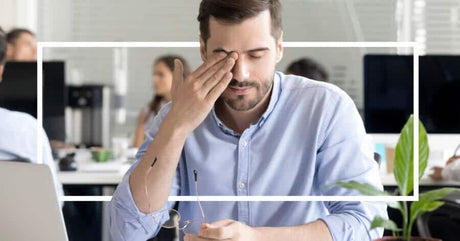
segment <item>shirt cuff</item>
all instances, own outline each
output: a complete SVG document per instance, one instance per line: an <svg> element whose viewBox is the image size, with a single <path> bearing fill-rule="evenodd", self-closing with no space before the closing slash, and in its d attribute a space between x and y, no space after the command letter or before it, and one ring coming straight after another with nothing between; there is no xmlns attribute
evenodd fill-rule
<svg viewBox="0 0 460 241"><path fill-rule="evenodd" d="M319 219L325 222L333 238L333 240L353 240L351 239L346 238L344 237L349 237L351 232L353 232L353 227L345 220L350 217L344 217L343 215L339 214L332 214L325 217Z"/></svg>
<svg viewBox="0 0 460 241"><path fill-rule="evenodd" d="M130 173L127 173L123 178L122 182L118 186L116 191L112 199L113 210L112 211L112 216L116 216L118 229L124 229L119 231L125 235L130 236L138 232L141 227L145 233L145 236L151 237L156 235L160 229L162 224L168 219L168 212L163 212L161 211L167 208L167 203L157 211L146 214L140 211L134 202L129 183L129 179ZM161 220L158 224L151 215L157 215Z"/></svg>

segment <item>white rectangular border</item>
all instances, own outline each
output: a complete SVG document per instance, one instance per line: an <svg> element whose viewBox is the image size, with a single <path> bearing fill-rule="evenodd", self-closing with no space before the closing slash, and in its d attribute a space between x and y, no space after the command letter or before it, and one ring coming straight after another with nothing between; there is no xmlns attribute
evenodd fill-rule
<svg viewBox="0 0 460 241"><path fill-rule="evenodd" d="M182 48L199 47L199 42L37 42L37 120L38 124L37 133L37 163L43 163L41 129L43 125L43 107L42 84L43 48L106 48L124 47L129 48L162 48L169 47ZM418 145L414 145L414 178L413 182L414 186L413 196L200 196L200 201L417 201L419 196L418 163L419 165ZM369 48L393 48L404 47L413 49L413 72L414 82L413 89L414 95L413 112L414 120L418 120L419 114L418 92L419 62L419 45L415 42L283 42L283 47L312 48L358 48L362 47ZM59 201L110 201L111 196L60 196ZM169 196L168 201L196 201L196 196ZM418 143L418 121L414 121L414 143Z"/></svg>

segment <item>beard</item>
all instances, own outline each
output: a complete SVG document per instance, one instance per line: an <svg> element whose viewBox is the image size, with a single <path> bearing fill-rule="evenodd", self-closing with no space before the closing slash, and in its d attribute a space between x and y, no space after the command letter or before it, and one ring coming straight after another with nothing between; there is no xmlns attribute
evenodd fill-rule
<svg viewBox="0 0 460 241"><path fill-rule="evenodd" d="M263 81L262 85L255 81L247 81L239 82L235 79L232 80L227 88L232 87L251 87L255 88L256 92L255 97L251 98L246 95L237 95L235 99L231 99L225 96L226 95L221 95L220 99L225 103L232 109L236 111L247 111L252 109L259 104L268 93L270 91L274 81L274 73L271 80L269 79Z"/></svg>

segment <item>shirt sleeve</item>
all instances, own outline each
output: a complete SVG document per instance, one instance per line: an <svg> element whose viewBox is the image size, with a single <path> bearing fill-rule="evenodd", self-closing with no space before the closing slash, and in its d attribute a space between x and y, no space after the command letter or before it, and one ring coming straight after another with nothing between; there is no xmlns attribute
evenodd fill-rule
<svg viewBox="0 0 460 241"><path fill-rule="evenodd" d="M446 166L445 167L442 172L442 175L443 179L447 180L451 180L460 181L460 158L458 159Z"/></svg>
<svg viewBox="0 0 460 241"><path fill-rule="evenodd" d="M172 202L168 202L161 208L155 212L146 214L141 212L136 205L133 199L129 184L129 176L138 164L145 153L147 148L153 139L157 132L165 113L163 111L163 115L160 114L156 117L151 129L146 132L146 140L140 148L136 156L138 161L130 168L124 176L121 183L117 187L109 206L110 214L110 231L112 240L117 241L144 241L155 236L161 228L161 226L168 218L167 212L164 212L165 209L172 208L175 204ZM179 192L179 175L177 170L170 193L170 196L176 196ZM154 216L158 217L155 219L152 217Z"/></svg>
<svg viewBox="0 0 460 241"><path fill-rule="evenodd" d="M332 183L340 181L355 181L372 185L380 190L383 190L377 162L373 158L373 148L365 133L364 126L357 110L352 100L344 93L336 98L335 102L332 101L328 104L333 107L329 109L328 121L324 128L324 137L317 154L317 160L316 173L319 187L321 191L322 195L333 196L344 196L361 195L358 191L342 188ZM335 201L325 202L330 214L322 219L327 225L334 240L372 240L382 236L383 232L382 228L369 230L372 219L377 215L387 218L386 205L384 202L345 201L339 202Z"/></svg>
<svg viewBox="0 0 460 241"><path fill-rule="evenodd" d="M56 192L59 199L60 196L64 196L64 193L62 185L57 178L56 164L55 163L52 154L50 145L49 140L43 128L41 128L42 135L42 139L43 153L42 152L43 158L43 163L49 166L51 170L53 179L55 186ZM61 209L65 203L61 202L60 203Z"/></svg>

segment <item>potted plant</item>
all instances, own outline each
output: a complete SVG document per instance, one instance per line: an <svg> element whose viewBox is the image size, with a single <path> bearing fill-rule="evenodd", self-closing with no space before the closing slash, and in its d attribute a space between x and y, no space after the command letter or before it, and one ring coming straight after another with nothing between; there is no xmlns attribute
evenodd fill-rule
<svg viewBox="0 0 460 241"><path fill-rule="evenodd" d="M419 200L412 203L410 211L406 201L392 202L387 202L387 205L400 211L403 218L402 228L398 228L395 222L391 221L379 216L374 217L370 229L381 227L393 231L393 236L377 239L376 241L392 240L413 241L434 241L439 239L411 237L411 233L413 225L417 218L421 216L423 213L435 210L444 204L441 200L447 195L452 192L460 189L450 188L443 188L435 190L429 191L419 195ZM411 116L401 131L399 139L396 147L393 171L398 187L400 195L408 195L413 191L414 159L414 145L413 140L414 124L413 116ZM421 179L427 166L429 150L427 134L423 125L419 120L419 167L418 178ZM348 189L354 189L365 195L379 195L386 196L391 194L381 191L368 184L351 181L349 182L338 182L335 184Z"/></svg>

